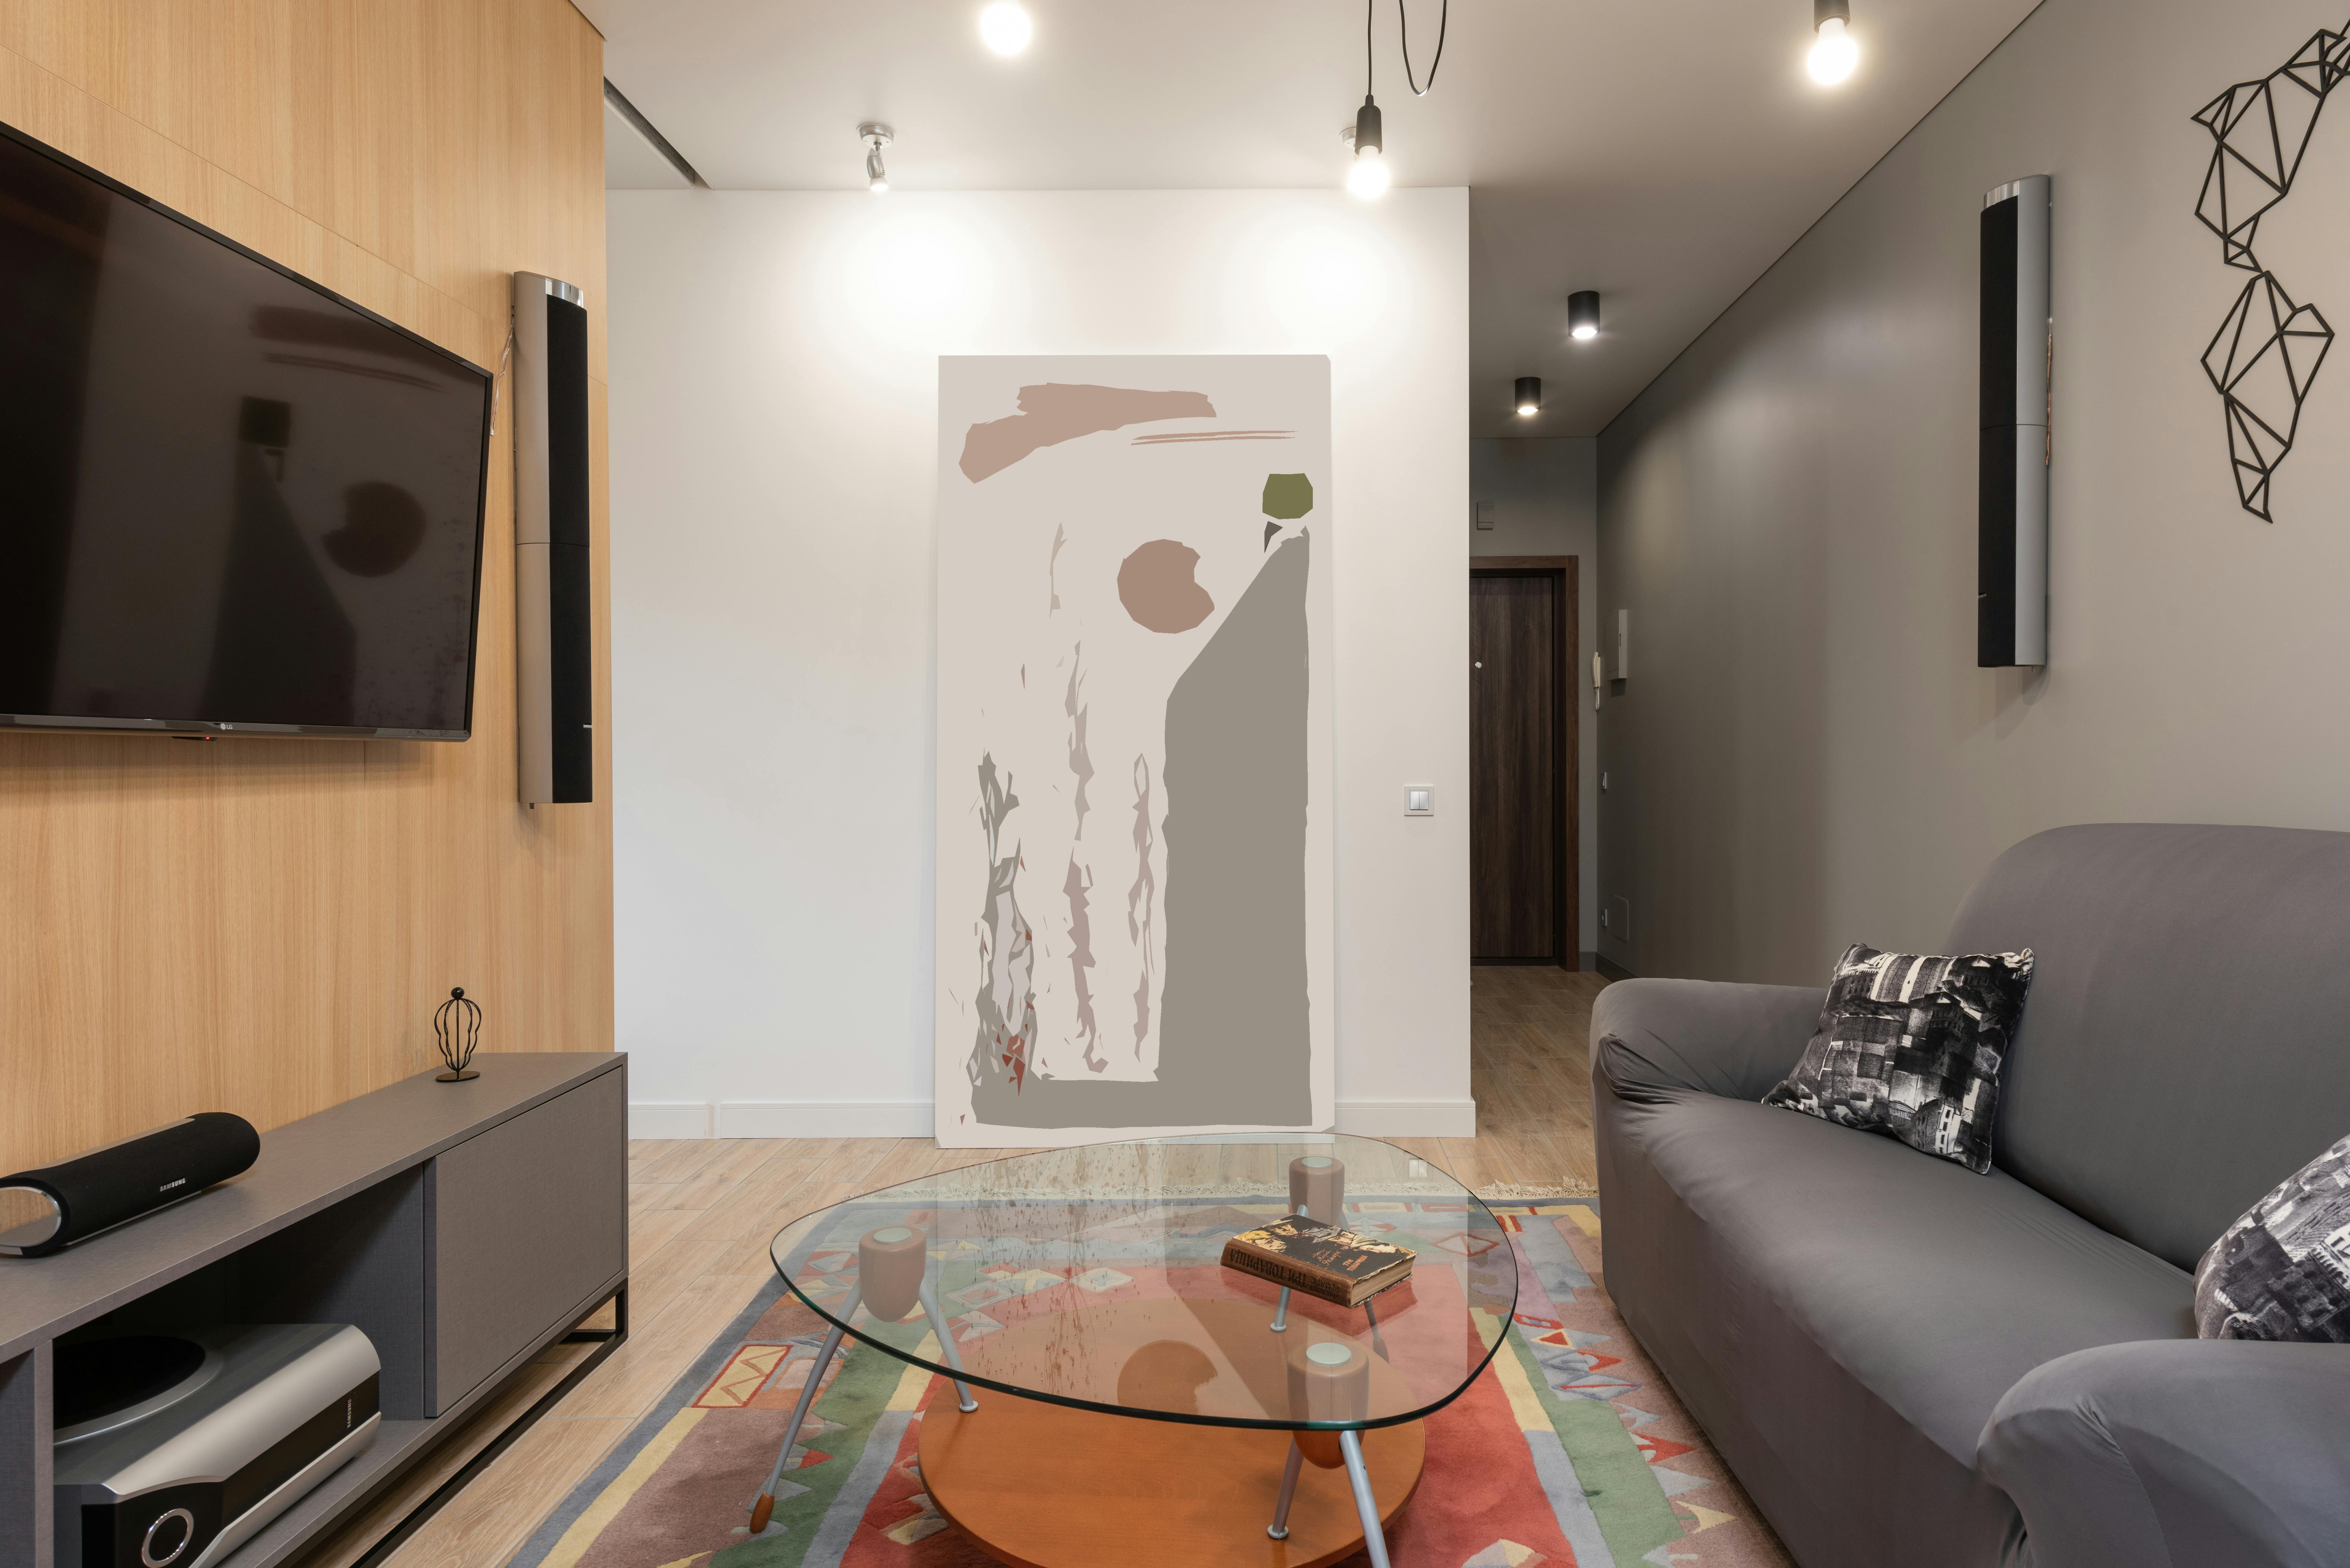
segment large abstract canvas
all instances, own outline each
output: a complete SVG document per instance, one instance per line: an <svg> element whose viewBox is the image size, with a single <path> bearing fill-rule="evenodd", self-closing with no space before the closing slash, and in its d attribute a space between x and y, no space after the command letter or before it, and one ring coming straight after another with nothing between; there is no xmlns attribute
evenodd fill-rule
<svg viewBox="0 0 2350 1568"><path fill-rule="evenodd" d="M937 1137L945 1147L1045 1146L1173 1131L1326 1128L1333 1119L1329 373L1323 357L956 357L941 359L938 610Z"/></svg>

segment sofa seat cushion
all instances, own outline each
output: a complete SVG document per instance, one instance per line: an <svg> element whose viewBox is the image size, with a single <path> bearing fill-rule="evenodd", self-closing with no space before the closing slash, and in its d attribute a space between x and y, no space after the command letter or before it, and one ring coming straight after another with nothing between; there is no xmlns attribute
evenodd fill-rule
<svg viewBox="0 0 2350 1568"><path fill-rule="evenodd" d="M2195 1335L2190 1275L2105 1232L1999 1170L1981 1176L1897 1143L1772 1106L1687 1092L1637 1116L1639 1140L1655 1173L1727 1252L1745 1284L1858 1384L1953 1459L1970 1468L1985 1422L2006 1390L2040 1364L2090 1345Z"/></svg>

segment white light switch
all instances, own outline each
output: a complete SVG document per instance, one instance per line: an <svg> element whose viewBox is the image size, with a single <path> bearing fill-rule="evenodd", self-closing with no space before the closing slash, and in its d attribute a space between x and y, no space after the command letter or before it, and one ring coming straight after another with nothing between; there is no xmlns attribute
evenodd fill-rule
<svg viewBox="0 0 2350 1568"><path fill-rule="evenodd" d="M1474 506L1474 524L1476 529L1482 531L1492 531L1495 526L1496 504L1490 501L1478 501Z"/></svg>
<svg viewBox="0 0 2350 1568"><path fill-rule="evenodd" d="M1412 785L1405 788L1405 812L1408 815L1432 816L1434 812L1432 786Z"/></svg>

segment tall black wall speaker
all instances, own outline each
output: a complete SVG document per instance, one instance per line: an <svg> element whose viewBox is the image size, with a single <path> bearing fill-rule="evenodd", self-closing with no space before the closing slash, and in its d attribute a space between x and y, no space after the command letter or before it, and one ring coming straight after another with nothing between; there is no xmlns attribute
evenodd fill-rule
<svg viewBox="0 0 2350 1568"><path fill-rule="evenodd" d="M1978 659L1979 667L2043 666L2047 661L2047 559L2050 460L2049 400L2053 340L2050 304L2051 178L2036 174L1989 192L1981 218L1981 405L1979 507Z"/></svg>
<svg viewBox="0 0 2350 1568"><path fill-rule="evenodd" d="M587 315L578 287L536 273L520 272L513 279L515 509L520 800L530 805L583 803L592 800L594 768L592 606L589 573L589 455Z"/></svg>
<svg viewBox="0 0 2350 1568"><path fill-rule="evenodd" d="M259 1153L259 1137L250 1123L231 1113L204 1112L140 1135L81 1154L58 1165L0 1177L0 1255L42 1256L192 1196L252 1167Z"/></svg>

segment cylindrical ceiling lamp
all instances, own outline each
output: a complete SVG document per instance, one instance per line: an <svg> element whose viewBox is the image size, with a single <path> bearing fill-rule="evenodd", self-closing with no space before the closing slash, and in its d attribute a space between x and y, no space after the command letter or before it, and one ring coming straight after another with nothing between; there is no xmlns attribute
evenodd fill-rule
<svg viewBox="0 0 2350 1568"><path fill-rule="evenodd" d="M1814 20L1816 39L1808 55L1808 69L1814 79L1824 85L1835 85L1851 77L1859 57L1856 44L1848 32L1850 18L1848 0L1814 0Z"/></svg>
<svg viewBox="0 0 2350 1568"><path fill-rule="evenodd" d="M1537 377L1520 377L1515 381L1516 411L1520 416L1531 418L1538 413L1541 408L1541 379Z"/></svg>
<svg viewBox="0 0 2350 1568"><path fill-rule="evenodd" d="M1600 327L1600 296L1596 290L1583 290L1572 294L1568 302L1568 325L1570 336L1577 340L1587 340L1597 337Z"/></svg>

